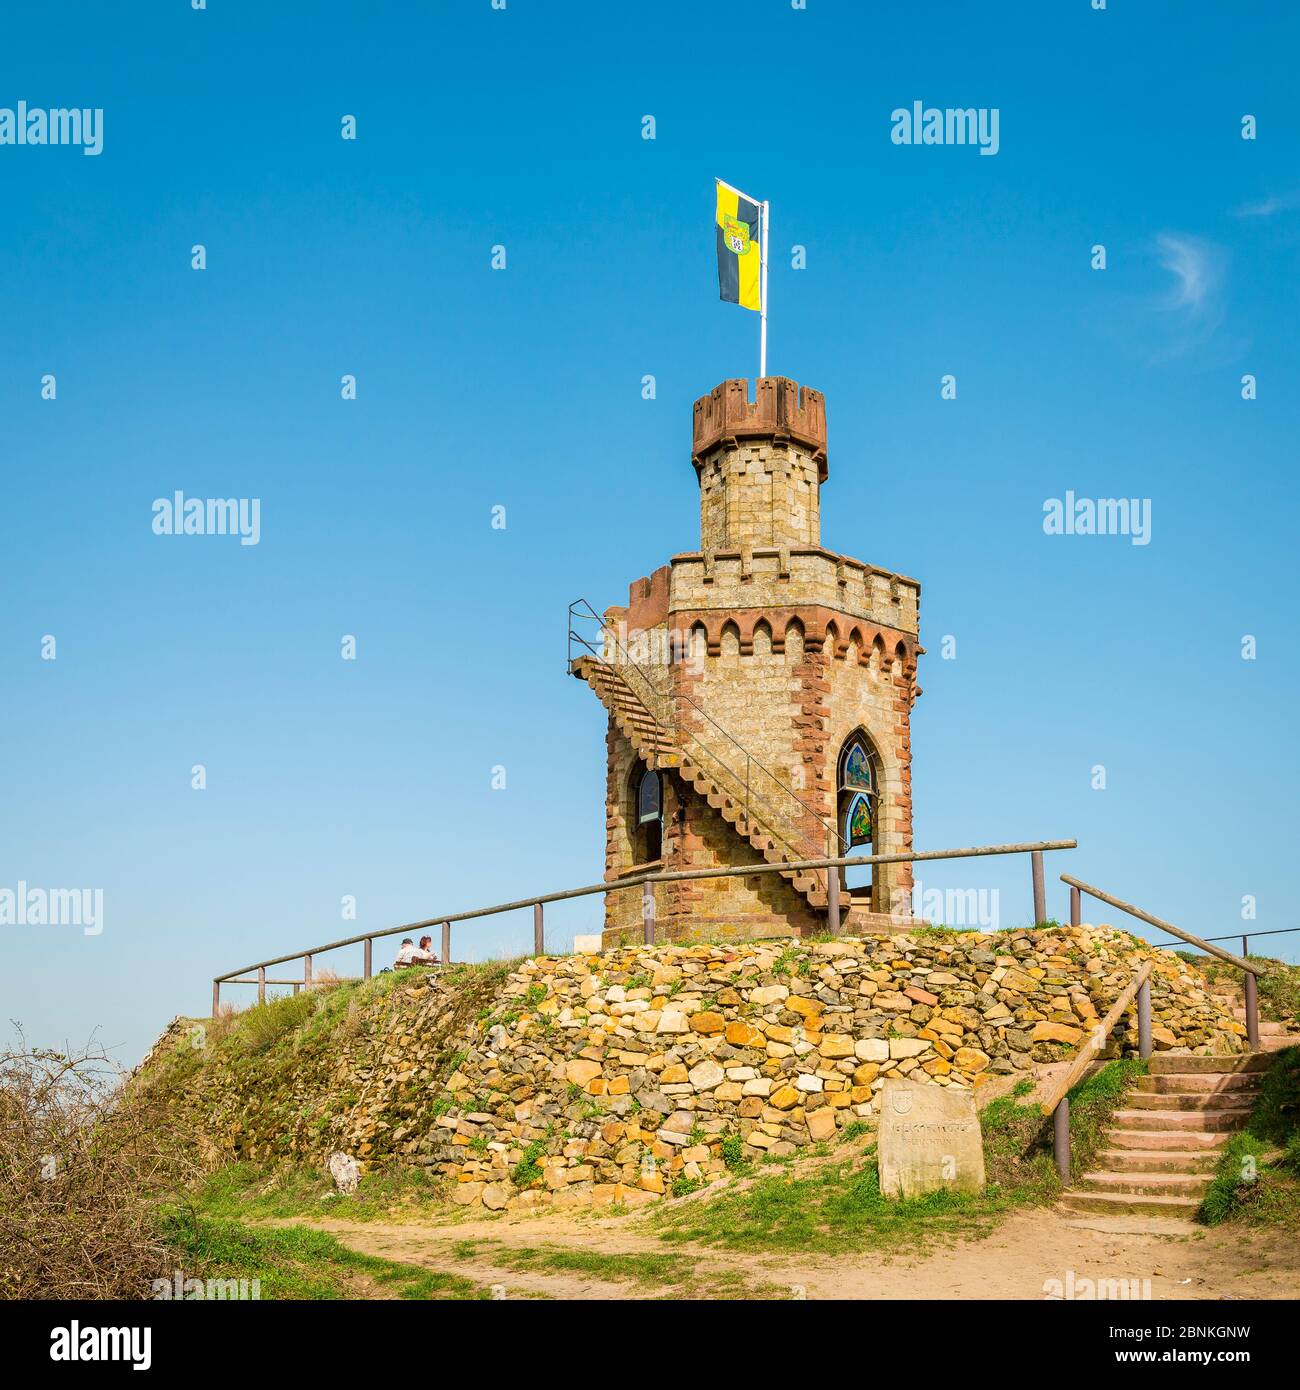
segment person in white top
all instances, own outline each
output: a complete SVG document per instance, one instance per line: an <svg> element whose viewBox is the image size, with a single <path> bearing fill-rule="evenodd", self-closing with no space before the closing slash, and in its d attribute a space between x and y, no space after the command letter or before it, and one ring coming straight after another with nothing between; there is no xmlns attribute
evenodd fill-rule
<svg viewBox="0 0 1300 1390"><path fill-rule="evenodd" d="M438 957L431 949L431 938L427 936L422 938L418 947L408 938L404 938L401 944L394 963L395 968L402 968L419 964L438 964Z"/></svg>

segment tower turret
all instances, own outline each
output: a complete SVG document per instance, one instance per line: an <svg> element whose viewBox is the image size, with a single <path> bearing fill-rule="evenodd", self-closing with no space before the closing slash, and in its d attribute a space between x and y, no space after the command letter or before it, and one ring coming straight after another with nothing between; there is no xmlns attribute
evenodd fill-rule
<svg viewBox="0 0 1300 1390"><path fill-rule="evenodd" d="M820 542L819 486L828 477L824 399L821 393L784 378L762 378L757 382L755 402L748 401L747 380L728 380L694 403L692 458L699 480L701 509L701 547L702 551L744 550L764 546L817 546Z"/></svg>

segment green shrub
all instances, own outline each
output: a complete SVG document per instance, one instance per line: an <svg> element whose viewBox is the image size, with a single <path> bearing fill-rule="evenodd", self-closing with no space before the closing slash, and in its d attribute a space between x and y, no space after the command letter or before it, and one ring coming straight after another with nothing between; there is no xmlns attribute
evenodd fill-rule
<svg viewBox="0 0 1300 1390"><path fill-rule="evenodd" d="M1263 1082L1246 1128L1231 1138L1221 1152L1213 1180L1198 1209L1198 1219L1212 1225L1231 1219L1296 1228L1300 1225L1300 1046L1278 1053Z"/></svg>
<svg viewBox="0 0 1300 1390"><path fill-rule="evenodd" d="M536 1139L527 1147L518 1163L512 1168L511 1179L515 1186L522 1189L528 1187L542 1179L543 1173L538 1161L546 1151L545 1141Z"/></svg>

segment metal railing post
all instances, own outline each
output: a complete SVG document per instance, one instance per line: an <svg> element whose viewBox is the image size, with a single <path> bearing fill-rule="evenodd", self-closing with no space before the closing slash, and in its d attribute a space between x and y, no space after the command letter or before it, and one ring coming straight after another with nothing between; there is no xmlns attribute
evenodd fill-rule
<svg viewBox="0 0 1300 1390"><path fill-rule="evenodd" d="M364 942L363 951L363 979L368 980L372 977L372 949L373 943L371 938L367 937Z"/></svg>
<svg viewBox="0 0 1300 1390"><path fill-rule="evenodd" d="M1035 925L1044 922L1046 918L1046 900L1043 856L1041 851L1035 849L1031 854L1032 878Z"/></svg>
<svg viewBox="0 0 1300 1390"><path fill-rule="evenodd" d="M1256 976L1248 970L1244 975L1244 1008L1248 1042L1251 1050L1259 1050L1259 1019Z"/></svg>
<svg viewBox="0 0 1300 1390"><path fill-rule="evenodd" d="M1077 887L1071 886L1070 891L1070 926L1075 927L1081 925L1081 892Z"/></svg>
<svg viewBox="0 0 1300 1390"><path fill-rule="evenodd" d="M1062 1098L1054 1112L1054 1155L1061 1180L1064 1185L1069 1185L1071 1163L1069 1117L1069 1096Z"/></svg>
<svg viewBox="0 0 1300 1390"><path fill-rule="evenodd" d="M1139 1057L1145 1061L1152 1055L1152 1026L1150 982L1148 978L1139 988L1137 996L1137 1004L1139 1047Z"/></svg>
<svg viewBox="0 0 1300 1390"><path fill-rule="evenodd" d="M451 963L451 925L533 907L536 913L549 903L649 886L650 923L656 914L652 886L661 883L682 883L767 873L816 875L822 871L888 865L1052 851L1077 847L1075 840L1063 840L969 847L923 852L912 851L860 856L841 853L792 859L784 855L771 862L702 869L628 873L621 878L465 911L446 918L432 917L385 930L363 933L253 963L214 979L214 1010L220 1006L220 984L253 985L258 979L241 977L299 959L303 961L302 980L267 979L267 984L290 985L295 995L303 988L314 988L314 955L362 944L366 971L373 973L373 940L442 926L442 961ZM1085 884L1080 888L1137 915L1242 969L1244 961L1126 905ZM818 818L833 849L842 849L840 833ZM843 882L838 883L842 928L843 924ZM1078 882L1063 874L1063 881L1073 884ZM831 890L828 879L828 909ZM753 768L764 771L756 762Z"/></svg>
<svg viewBox="0 0 1300 1390"><path fill-rule="evenodd" d="M540 901L534 904L533 921L534 955L545 955L544 936L544 926L543 905Z"/></svg>
<svg viewBox="0 0 1300 1390"><path fill-rule="evenodd" d="M266 974L265 967L259 967L258 974L258 1005L266 1003Z"/></svg>
<svg viewBox="0 0 1300 1390"><path fill-rule="evenodd" d="M841 928L840 891L839 870L836 866L827 869L827 889L828 929L832 935L839 935Z"/></svg>
<svg viewBox="0 0 1300 1390"><path fill-rule="evenodd" d="M220 980L213 980L212 1005L212 1016L214 1020L219 1016L220 1002Z"/></svg>
<svg viewBox="0 0 1300 1390"><path fill-rule="evenodd" d="M656 905L654 895L654 884L648 881L643 884L642 897L642 909L644 933L644 944L654 946L656 937Z"/></svg>

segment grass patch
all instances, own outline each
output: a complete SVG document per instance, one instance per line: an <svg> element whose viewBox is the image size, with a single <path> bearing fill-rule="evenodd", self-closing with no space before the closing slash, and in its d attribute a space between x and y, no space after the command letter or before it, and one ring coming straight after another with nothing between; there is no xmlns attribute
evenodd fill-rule
<svg viewBox="0 0 1300 1390"><path fill-rule="evenodd" d="M335 1194L335 1186L329 1174L319 1168L280 1166L247 1162L229 1164L207 1177L192 1198L196 1212L213 1219L256 1219L327 1216L356 1221L383 1219L395 1215L408 1216L421 1209L442 1210L442 1186L420 1168L377 1169L362 1176L356 1194Z"/></svg>
<svg viewBox="0 0 1300 1390"><path fill-rule="evenodd" d="M1279 1052L1267 1073L1246 1128L1232 1137L1222 1151L1213 1180L1197 1213L1198 1219L1211 1226L1231 1219L1249 1224L1300 1229L1300 1048L1294 1047Z"/></svg>
<svg viewBox="0 0 1300 1390"><path fill-rule="evenodd" d="M1149 1069L1146 1061L1135 1058L1124 1058L1111 1061L1076 1085L1069 1093L1071 1165L1075 1175L1093 1171L1098 1153L1103 1146L1104 1133L1125 1092L1138 1077L1146 1075Z"/></svg>
<svg viewBox="0 0 1300 1390"><path fill-rule="evenodd" d="M1250 961L1261 966L1264 973L1257 977L1257 993L1261 1016L1266 1020L1288 1023L1300 1021L1300 968L1269 958L1250 956Z"/></svg>
<svg viewBox="0 0 1300 1390"><path fill-rule="evenodd" d="M862 1250L921 1249L934 1240L986 1235L1001 1216L1014 1208L1045 1204L1058 1198L1061 1186L1052 1154L1050 1123L1036 1104L1026 1102L1027 1088L1019 1085L1014 1093L991 1102L981 1113L987 1185L983 1193L936 1192L921 1198L895 1201L881 1194L874 1146L808 1171L765 1172L722 1193L706 1204L661 1208L649 1217L662 1240L757 1252L837 1253ZM1079 1164L1092 1163L1107 1122L1133 1078L1146 1072L1146 1063L1127 1059L1111 1062L1071 1091L1071 1141Z"/></svg>
<svg viewBox="0 0 1300 1390"><path fill-rule="evenodd" d="M1261 970L1256 979L1260 1016L1263 1020L1288 1024L1300 1024L1300 966L1292 965L1277 959L1253 954L1247 958ZM1223 985L1230 988L1233 994L1240 997L1242 993L1242 973L1235 967L1216 958L1186 951L1176 951L1176 955L1197 970L1210 985Z"/></svg>
<svg viewBox="0 0 1300 1390"><path fill-rule="evenodd" d="M880 1193L874 1150L862 1157L830 1164L809 1175L769 1174L692 1210L664 1209L651 1217L662 1241L690 1242L738 1251L838 1253L871 1248L914 1247L928 1237L975 1233L1001 1205L998 1198L941 1192L911 1201L890 1201Z"/></svg>
<svg viewBox="0 0 1300 1390"><path fill-rule="evenodd" d="M630 1282L640 1285L678 1285L693 1278L695 1262L686 1256L647 1253L611 1254L562 1247L518 1248L499 1246L490 1252L491 1262L517 1271L544 1270L579 1274L609 1282Z"/></svg>
<svg viewBox="0 0 1300 1390"><path fill-rule="evenodd" d="M433 1271L355 1252L328 1234L302 1227L251 1229L238 1222L201 1216L189 1211L177 1210L165 1214L164 1231L178 1265L187 1278L258 1280L262 1300L326 1300L373 1297L380 1291L405 1300L488 1299L491 1291L460 1276Z"/></svg>
<svg viewBox="0 0 1300 1390"><path fill-rule="evenodd" d="M628 1283L640 1290L658 1289L660 1297L679 1300L686 1296L714 1299L788 1297L785 1287L764 1282L752 1283L743 1271L711 1267L703 1269L689 1256L673 1253L605 1253L561 1246L517 1247L479 1240L457 1241L452 1251L460 1259L479 1259L518 1272L534 1271L576 1275L609 1283Z"/></svg>

